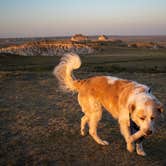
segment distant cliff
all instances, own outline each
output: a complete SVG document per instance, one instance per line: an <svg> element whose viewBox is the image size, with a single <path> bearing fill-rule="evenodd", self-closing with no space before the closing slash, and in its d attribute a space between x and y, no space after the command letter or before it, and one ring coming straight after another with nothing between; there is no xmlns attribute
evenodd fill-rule
<svg viewBox="0 0 166 166"><path fill-rule="evenodd" d="M0 53L4 53L15 54L23 56L60 56L64 54L65 53L69 52L73 52L79 54L84 54L82 55L94 53L95 50L89 46L85 45L86 44L71 43L53 42L39 41L41 42L32 42L19 45L15 46L10 46L5 48L1 48L0 51Z"/></svg>

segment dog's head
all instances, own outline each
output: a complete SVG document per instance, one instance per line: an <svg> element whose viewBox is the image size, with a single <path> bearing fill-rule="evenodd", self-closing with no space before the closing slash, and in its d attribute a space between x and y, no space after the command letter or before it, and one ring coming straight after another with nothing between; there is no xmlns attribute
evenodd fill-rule
<svg viewBox="0 0 166 166"><path fill-rule="evenodd" d="M163 107L159 100L154 97L151 93L152 92L141 91L143 92L136 93L133 99L128 105L128 107L131 119L132 119L144 134L146 136L154 133L155 129L155 125L154 127L155 121L159 115L163 112Z"/></svg>

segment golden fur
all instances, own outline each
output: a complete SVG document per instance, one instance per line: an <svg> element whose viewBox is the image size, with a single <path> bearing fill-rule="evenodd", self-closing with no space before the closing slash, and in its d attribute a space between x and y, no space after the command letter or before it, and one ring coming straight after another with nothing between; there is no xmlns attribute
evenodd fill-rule
<svg viewBox="0 0 166 166"><path fill-rule="evenodd" d="M144 85L133 81L121 79L116 77L106 76L97 76L89 78L82 80L76 80L72 74L72 70L79 68L81 64L81 61L78 55L71 53L63 56L59 64L55 68L53 73L58 79L61 86L63 90L70 91L74 91L78 93L78 101L84 113L84 115L81 120L81 135L85 135L85 125L88 124L89 126L89 133L98 144L105 145L109 144L107 141L103 140L98 136L97 131L97 126L102 116L102 106L116 119L117 119L120 125L120 130L126 141L128 151L133 152L134 148L134 142L139 138L146 135L146 136L154 132L154 120L158 114L158 113L163 111L161 103L151 94L150 88ZM140 130L136 133L131 136L130 129L130 118L139 126ZM142 155L146 155L143 149L142 143L138 143L136 147L137 154Z"/></svg>

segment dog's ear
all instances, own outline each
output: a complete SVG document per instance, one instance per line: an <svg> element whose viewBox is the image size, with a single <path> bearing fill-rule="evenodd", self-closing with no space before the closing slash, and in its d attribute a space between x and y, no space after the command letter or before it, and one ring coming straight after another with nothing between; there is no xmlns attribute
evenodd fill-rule
<svg viewBox="0 0 166 166"><path fill-rule="evenodd" d="M164 109L163 105L161 103L157 106L157 110L159 113L163 113Z"/></svg>
<svg viewBox="0 0 166 166"><path fill-rule="evenodd" d="M129 113L133 113L133 112L136 108L135 104L132 103L128 105Z"/></svg>
<svg viewBox="0 0 166 166"><path fill-rule="evenodd" d="M164 105L156 98L154 98L155 108L156 106L156 112L161 114L162 112L163 114L164 109Z"/></svg>
<svg viewBox="0 0 166 166"><path fill-rule="evenodd" d="M160 103L157 107L157 111L156 111L159 118L160 116L163 121L165 120L165 117L163 113L164 109L164 106Z"/></svg>

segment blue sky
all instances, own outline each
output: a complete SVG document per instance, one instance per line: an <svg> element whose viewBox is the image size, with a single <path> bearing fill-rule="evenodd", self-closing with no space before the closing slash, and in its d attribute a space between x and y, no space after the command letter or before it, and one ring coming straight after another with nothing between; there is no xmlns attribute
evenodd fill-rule
<svg viewBox="0 0 166 166"><path fill-rule="evenodd" d="M56 36L60 36L71 35L77 33L82 33L88 35L97 35L101 34L112 35L166 35L166 0L0 0L0 37L15 37Z"/></svg>

